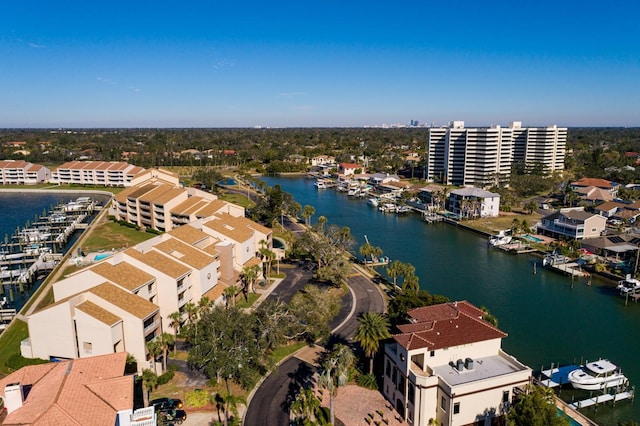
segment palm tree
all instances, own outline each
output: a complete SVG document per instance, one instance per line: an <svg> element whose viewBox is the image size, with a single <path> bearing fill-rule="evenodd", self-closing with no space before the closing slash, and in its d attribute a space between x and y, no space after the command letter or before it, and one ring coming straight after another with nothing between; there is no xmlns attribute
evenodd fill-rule
<svg viewBox="0 0 640 426"><path fill-rule="evenodd" d="M237 286L233 285L231 285L225 289L223 293L225 298L225 302L227 309L229 306L229 301L232 301L232 305L235 306L235 297L237 293Z"/></svg>
<svg viewBox="0 0 640 426"><path fill-rule="evenodd" d="M307 226L311 226L310 225L311 218L315 213L316 212L314 207L310 205L305 205L302 211L301 215L303 219L304 219Z"/></svg>
<svg viewBox="0 0 640 426"><path fill-rule="evenodd" d="M157 376L156 358L162 353L162 347L160 342L155 340L150 340L152 341L147 342L146 346L154 366L154 372Z"/></svg>
<svg viewBox="0 0 640 426"><path fill-rule="evenodd" d="M268 248L266 241L262 240L260 241L261 247L259 250L259 254L260 254L266 267L266 278L268 282L271 270L272 261L276 258L276 254Z"/></svg>
<svg viewBox="0 0 640 426"><path fill-rule="evenodd" d="M236 419L239 415L238 407L241 405L246 403L246 399L240 395L236 396L228 392L223 398L225 406L225 419L224 424L227 425L231 416L229 414L233 414Z"/></svg>
<svg viewBox="0 0 640 426"><path fill-rule="evenodd" d="M295 416L296 420L301 421L301 424L315 424L317 410L321 407L321 402L315 394L313 390L309 388L302 388L290 406L290 412Z"/></svg>
<svg viewBox="0 0 640 426"><path fill-rule="evenodd" d="M402 288L403 292L408 292L417 293L419 290L419 277L414 274L416 273L408 273L405 277L403 281Z"/></svg>
<svg viewBox="0 0 640 426"><path fill-rule="evenodd" d="M168 353L170 346L175 344L174 336L169 333L164 332L160 336L160 347L162 351L163 359L163 371L167 371L167 367Z"/></svg>
<svg viewBox="0 0 640 426"><path fill-rule="evenodd" d="M259 275L259 271L260 265L253 265L244 267L242 271L243 283L243 292L247 301L248 301L248 295L249 291L255 293L254 285Z"/></svg>
<svg viewBox="0 0 640 426"><path fill-rule="evenodd" d="M330 416L331 424L335 423L334 397L337 396L338 388L347 384L349 376L349 372L354 363L354 356L351 350L348 346L341 344L337 344L329 354L322 366L321 374L318 380L319 385L330 392Z"/></svg>
<svg viewBox="0 0 640 426"><path fill-rule="evenodd" d="M403 274L403 272L405 268L405 264L402 262L398 260L393 260L386 270L387 275L388 275L393 278L393 281L394 289L397 289L397 277Z"/></svg>
<svg viewBox="0 0 640 426"><path fill-rule="evenodd" d="M143 387L147 392L143 392L144 404L145 408L149 403L149 395L152 390L156 387L158 382L158 378L157 374L153 371L149 369L143 369L141 377L143 383Z"/></svg>
<svg viewBox="0 0 640 426"><path fill-rule="evenodd" d="M369 374L373 374L373 360L379 348L381 340L391 337L389 330L390 326L388 319L384 316L376 312L364 312L358 319L358 325L355 332L354 338L360 345L369 359Z"/></svg>
<svg viewBox="0 0 640 426"><path fill-rule="evenodd" d="M178 333L179 330L181 325L182 319L182 313L178 311L177 311L168 315L168 319L171 321L169 325L174 329L174 341L177 341ZM177 345L174 345L174 356L176 353Z"/></svg>

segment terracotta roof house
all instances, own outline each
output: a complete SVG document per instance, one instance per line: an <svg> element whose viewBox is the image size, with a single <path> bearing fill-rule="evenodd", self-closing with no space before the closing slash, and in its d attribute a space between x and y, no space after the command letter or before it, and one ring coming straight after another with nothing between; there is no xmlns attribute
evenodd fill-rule
<svg viewBox="0 0 640 426"><path fill-rule="evenodd" d="M567 237L573 239L582 239L599 237L606 228L606 217L599 214L590 213L585 211L583 207L578 207L574 208L565 208L551 214L542 218L536 227L538 233L556 238L563 237Z"/></svg>
<svg viewBox="0 0 640 426"><path fill-rule="evenodd" d="M592 186L598 188L605 190L611 193L614 199L621 184L618 183L598 178L591 178L585 177L570 183L570 187L575 190L579 188L584 188Z"/></svg>
<svg viewBox="0 0 640 426"><path fill-rule="evenodd" d="M518 388L523 388L531 380L531 369L501 350L501 340L508 335L482 319L485 312L465 301L455 302L412 309L407 312L410 319L408 324L398 326L400 333L393 335L393 342L385 344L384 355L383 395L390 401L402 418L410 424L424 426L432 424L433 420L443 426L478 424L487 424L504 414Z"/></svg>
<svg viewBox="0 0 640 426"><path fill-rule="evenodd" d="M118 424L126 424L132 426L155 424L153 407L134 411L134 376L124 374L127 352L118 352L112 354L59 362L24 367L0 380L0 394L4 399L8 414L2 425L97 425L111 426Z"/></svg>
<svg viewBox="0 0 640 426"><path fill-rule="evenodd" d="M356 174L356 170L360 170L361 172L359 173L365 173L365 167L359 164L349 163L340 163L338 166L338 173L342 175L351 175Z"/></svg>

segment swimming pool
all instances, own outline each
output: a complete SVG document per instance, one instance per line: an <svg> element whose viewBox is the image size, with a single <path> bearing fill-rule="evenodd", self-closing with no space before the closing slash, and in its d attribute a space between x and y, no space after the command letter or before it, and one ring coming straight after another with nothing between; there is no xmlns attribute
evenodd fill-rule
<svg viewBox="0 0 640 426"><path fill-rule="evenodd" d="M102 260L106 258L111 256L111 253L101 253L103 254L99 254L94 257L94 261L97 261Z"/></svg>
<svg viewBox="0 0 640 426"><path fill-rule="evenodd" d="M544 240L534 236L530 235L526 234L528 235L523 235L522 238L532 242L540 243L544 241Z"/></svg>

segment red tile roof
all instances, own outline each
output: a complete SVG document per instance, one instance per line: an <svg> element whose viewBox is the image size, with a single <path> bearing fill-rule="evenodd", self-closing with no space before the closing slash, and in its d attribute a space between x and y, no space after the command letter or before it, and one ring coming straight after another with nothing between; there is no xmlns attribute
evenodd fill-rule
<svg viewBox="0 0 640 426"><path fill-rule="evenodd" d="M4 425L115 425L117 411L133 409L133 376L123 376L127 353L122 352L112 354L47 364L25 367L0 380L0 393L4 394L5 385L12 383L32 386L22 406L11 413L4 420Z"/></svg>
<svg viewBox="0 0 640 426"><path fill-rule="evenodd" d="M401 333L392 336L398 343L408 350L426 348L433 350L457 346L483 341L506 337L507 334L494 327L482 319L484 312L465 301L461 301L412 309L407 312L413 323L397 326Z"/></svg>
<svg viewBox="0 0 640 426"><path fill-rule="evenodd" d="M614 186L612 182L604 179L596 178L586 178L586 177L570 183L573 186L578 186L583 187L592 186L600 188L612 189Z"/></svg>

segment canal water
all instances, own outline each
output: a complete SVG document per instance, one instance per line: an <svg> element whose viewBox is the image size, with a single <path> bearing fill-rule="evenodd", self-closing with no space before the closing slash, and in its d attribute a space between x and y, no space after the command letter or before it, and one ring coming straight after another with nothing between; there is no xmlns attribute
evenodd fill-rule
<svg viewBox="0 0 640 426"><path fill-rule="evenodd" d="M316 211L312 222L322 215L332 224L349 227L357 242L354 252L363 244L365 234L372 245L381 247L387 257L415 265L421 288L433 294L442 294L453 300L467 300L478 306L486 306L499 321L499 328L509 334L502 344L504 350L535 370L559 363L567 364L606 358L620 366L633 385L640 386L640 304L631 303L626 307L624 299L617 295L612 284L593 278L590 285L584 277L573 281L568 277L541 268L541 259L526 255L514 256L488 247L486 238L448 224L425 224L417 214L402 216L382 213L367 204L366 199L350 197L332 189L316 190L311 179L286 177L263 177L268 186L279 185L302 205L312 205ZM640 405L629 401L618 402L616 407L604 406L580 411L603 425L616 425L621 421L640 421Z"/></svg>
<svg viewBox="0 0 640 426"><path fill-rule="evenodd" d="M86 196L86 193L49 193L25 191L21 192L0 192L0 245L7 241L12 241L11 236L16 233L17 228L25 228L27 223L33 223L41 216L51 210L54 206L74 200L81 196ZM43 280L42 279L29 286L24 286L25 293L21 295L16 286L13 292L14 300L7 307L19 310L26 302L30 296L39 286ZM9 285L0 287L0 297L5 296L9 301ZM67 243L65 249L73 244L81 232L75 232ZM109 197L102 195L93 195L92 198L99 200L103 206Z"/></svg>

